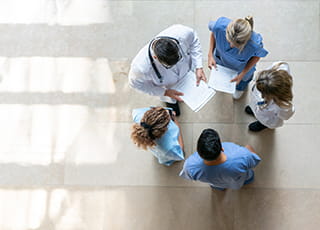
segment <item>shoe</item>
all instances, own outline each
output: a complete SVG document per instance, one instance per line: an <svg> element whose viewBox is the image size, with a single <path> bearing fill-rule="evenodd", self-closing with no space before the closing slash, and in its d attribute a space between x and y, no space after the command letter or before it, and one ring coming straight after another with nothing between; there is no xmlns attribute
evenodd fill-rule
<svg viewBox="0 0 320 230"><path fill-rule="evenodd" d="M211 189L219 191L225 191L226 189L227 188L223 188L215 187L211 185L210 184Z"/></svg>
<svg viewBox="0 0 320 230"><path fill-rule="evenodd" d="M249 130L254 132L258 132L262 130L267 128L267 127L263 125L263 124L258 121L254 122L249 125Z"/></svg>
<svg viewBox="0 0 320 230"><path fill-rule="evenodd" d="M233 99L237 100L240 99L244 92L245 91L241 91L237 90L233 93L232 97L233 95Z"/></svg>
<svg viewBox="0 0 320 230"><path fill-rule="evenodd" d="M244 184L245 185L252 183L254 180L254 175L253 173L252 177L245 181Z"/></svg>
<svg viewBox="0 0 320 230"><path fill-rule="evenodd" d="M254 114L251 108L249 107L251 106L246 106L245 108L245 112L250 115L254 116Z"/></svg>
<svg viewBox="0 0 320 230"><path fill-rule="evenodd" d="M175 113L175 116L180 116L180 110L178 102L174 103L176 104L171 103L167 103L166 101L166 106L170 108L172 108Z"/></svg>

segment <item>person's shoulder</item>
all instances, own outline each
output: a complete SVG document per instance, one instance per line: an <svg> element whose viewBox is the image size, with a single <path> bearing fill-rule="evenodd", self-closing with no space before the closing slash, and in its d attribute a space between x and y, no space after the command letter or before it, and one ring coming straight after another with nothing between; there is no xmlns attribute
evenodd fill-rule
<svg viewBox="0 0 320 230"><path fill-rule="evenodd" d="M223 141L222 146L226 155L232 156L232 158L242 157L250 153L251 153L248 149L243 146L237 144L232 142L224 142Z"/></svg>
<svg viewBox="0 0 320 230"><path fill-rule="evenodd" d="M262 38L261 34L257 33L258 32L253 31L251 35L251 40L250 38L251 44L251 45L258 48L262 47L262 42L263 38Z"/></svg>
<svg viewBox="0 0 320 230"><path fill-rule="evenodd" d="M194 31L194 29L188 26L180 24L173 24L161 32L160 32L158 36L169 35L170 37L170 35L174 37L177 36L182 33L193 33Z"/></svg>
<svg viewBox="0 0 320 230"><path fill-rule="evenodd" d="M143 47L137 54L133 59L131 63L131 67L134 71L142 73L148 73L151 71L152 67L148 53L149 43Z"/></svg>
<svg viewBox="0 0 320 230"><path fill-rule="evenodd" d="M231 142L222 142L222 147L225 148L237 148L241 147L241 146L235 143Z"/></svg>
<svg viewBox="0 0 320 230"><path fill-rule="evenodd" d="M276 61L278 62L273 62L270 68L269 69L273 68L273 67L277 66L276 70L277 69L278 70L282 70L287 71L290 75L290 67L288 63L283 61Z"/></svg>
<svg viewBox="0 0 320 230"><path fill-rule="evenodd" d="M170 121L167 127L168 127L168 131L170 132L174 132L178 131L179 133L179 128L176 123L172 120L170 120Z"/></svg>
<svg viewBox="0 0 320 230"><path fill-rule="evenodd" d="M196 175L197 175L202 172L203 168L203 161L201 157L199 156L198 152L195 152L186 159L184 165L184 169L186 169L189 173L190 176L195 179Z"/></svg>
<svg viewBox="0 0 320 230"><path fill-rule="evenodd" d="M248 54L252 54L255 56L261 57L265 57L268 53L268 51L263 47L263 43L262 41L263 39L261 35L260 34L253 31L251 37L250 41L246 44L248 44L246 50L247 52L244 53Z"/></svg>
<svg viewBox="0 0 320 230"><path fill-rule="evenodd" d="M157 37L165 36L174 38L178 40L178 41L182 43L187 42L188 44L188 41L193 40L192 38L194 37L196 33L194 29L190 27L180 24L175 24L173 25L172 25L158 34Z"/></svg>
<svg viewBox="0 0 320 230"><path fill-rule="evenodd" d="M132 117L134 122L139 123L143 116L146 111L150 110L150 108L148 107L144 107L146 108L141 108L133 109L132 113Z"/></svg>
<svg viewBox="0 0 320 230"><path fill-rule="evenodd" d="M217 23L223 25L228 25L231 21L232 20L226 17L220 17L217 19Z"/></svg>
<svg viewBox="0 0 320 230"><path fill-rule="evenodd" d="M208 25L209 29L210 30L214 32L215 31L222 31L226 30L226 28L231 21L231 19L225 17L221 17L219 18L215 21L210 21Z"/></svg>
<svg viewBox="0 0 320 230"><path fill-rule="evenodd" d="M194 30L190 27L182 24L174 24L170 27L180 29L190 30Z"/></svg>
<svg viewBox="0 0 320 230"><path fill-rule="evenodd" d="M186 160L185 163L187 167L195 167L200 164L203 160L202 159L199 155L198 152L195 152L189 156Z"/></svg>

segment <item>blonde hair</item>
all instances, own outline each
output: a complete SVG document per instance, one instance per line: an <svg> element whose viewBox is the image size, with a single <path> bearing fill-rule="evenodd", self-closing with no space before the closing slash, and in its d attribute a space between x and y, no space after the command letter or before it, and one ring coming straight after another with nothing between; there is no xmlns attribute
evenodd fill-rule
<svg viewBox="0 0 320 230"><path fill-rule="evenodd" d="M226 39L240 50L240 52L241 52L249 40L250 40L253 29L253 18L252 16L248 16L244 19L237 19L228 24L226 31Z"/></svg>
<svg viewBox="0 0 320 230"><path fill-rule="evenodd" d="M293 93L292 92L292 83L293 85L292 77L287 71L279 69L279 66L285 62L281 62L276 65L270 69L259 72L256 81L256 85L257 89L261 92L262 96L268 104L272 99L279 107L283 107L287 108L292 106Z"/></svg>
<svg viewBox="0 0 320 230"><path fill-rule="evenodd" d="M133 124L132 129L131 137L133 141L137 146L142 148L146 150L148 147L152 147L156 145L155 140L159 138L167 131L167 127L171 119L169 114L165 108L159 107L154 107L149 110L145 112L139 124Z"/></svg>

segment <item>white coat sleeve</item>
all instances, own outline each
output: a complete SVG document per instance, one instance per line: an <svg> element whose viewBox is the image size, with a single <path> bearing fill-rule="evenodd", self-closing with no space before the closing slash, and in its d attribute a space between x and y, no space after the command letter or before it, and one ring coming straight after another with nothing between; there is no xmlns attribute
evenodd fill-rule
<svg viewBox="0 0 320 230"><path fill-rule="evenodd" d="M192 65L196 68L201 68L203 67L202 60L202 53L200 41L197 35L197 33L192 29L190 27L187 33L187 42L189 46L191 58L192 60Z"/></svg>
<svg viewBox="0 0 320 230"><path fill-rule="evenodd" d="M147 94L154 96L163 96L165 92L166 89L155 85L154 84L151 79L148 79L148 76L135 68L134 66L131 66L131 68L129 72L129 83L130 87Z"/></svg>
<svg viewBox="0 0 320 230"><path fill-rule="evenodd" d="M285 110L282 109L279 113L278 116L280 118L283 120L287 120L293 115L295 110L294 111L294 106L292 106L292 107Z"/></svg>

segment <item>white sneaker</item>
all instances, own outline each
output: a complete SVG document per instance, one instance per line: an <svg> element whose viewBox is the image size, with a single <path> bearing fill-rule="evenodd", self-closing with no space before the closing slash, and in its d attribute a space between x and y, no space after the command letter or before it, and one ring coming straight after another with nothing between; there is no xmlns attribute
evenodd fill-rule
<svg viewBox="0 0 320 230"><path fill-rule="evenodd" d="M233 93L232 97L233 95L233 99L237 100L240 99L244 92L245 91L242 91L236 90L235 93Z"/></svg>

